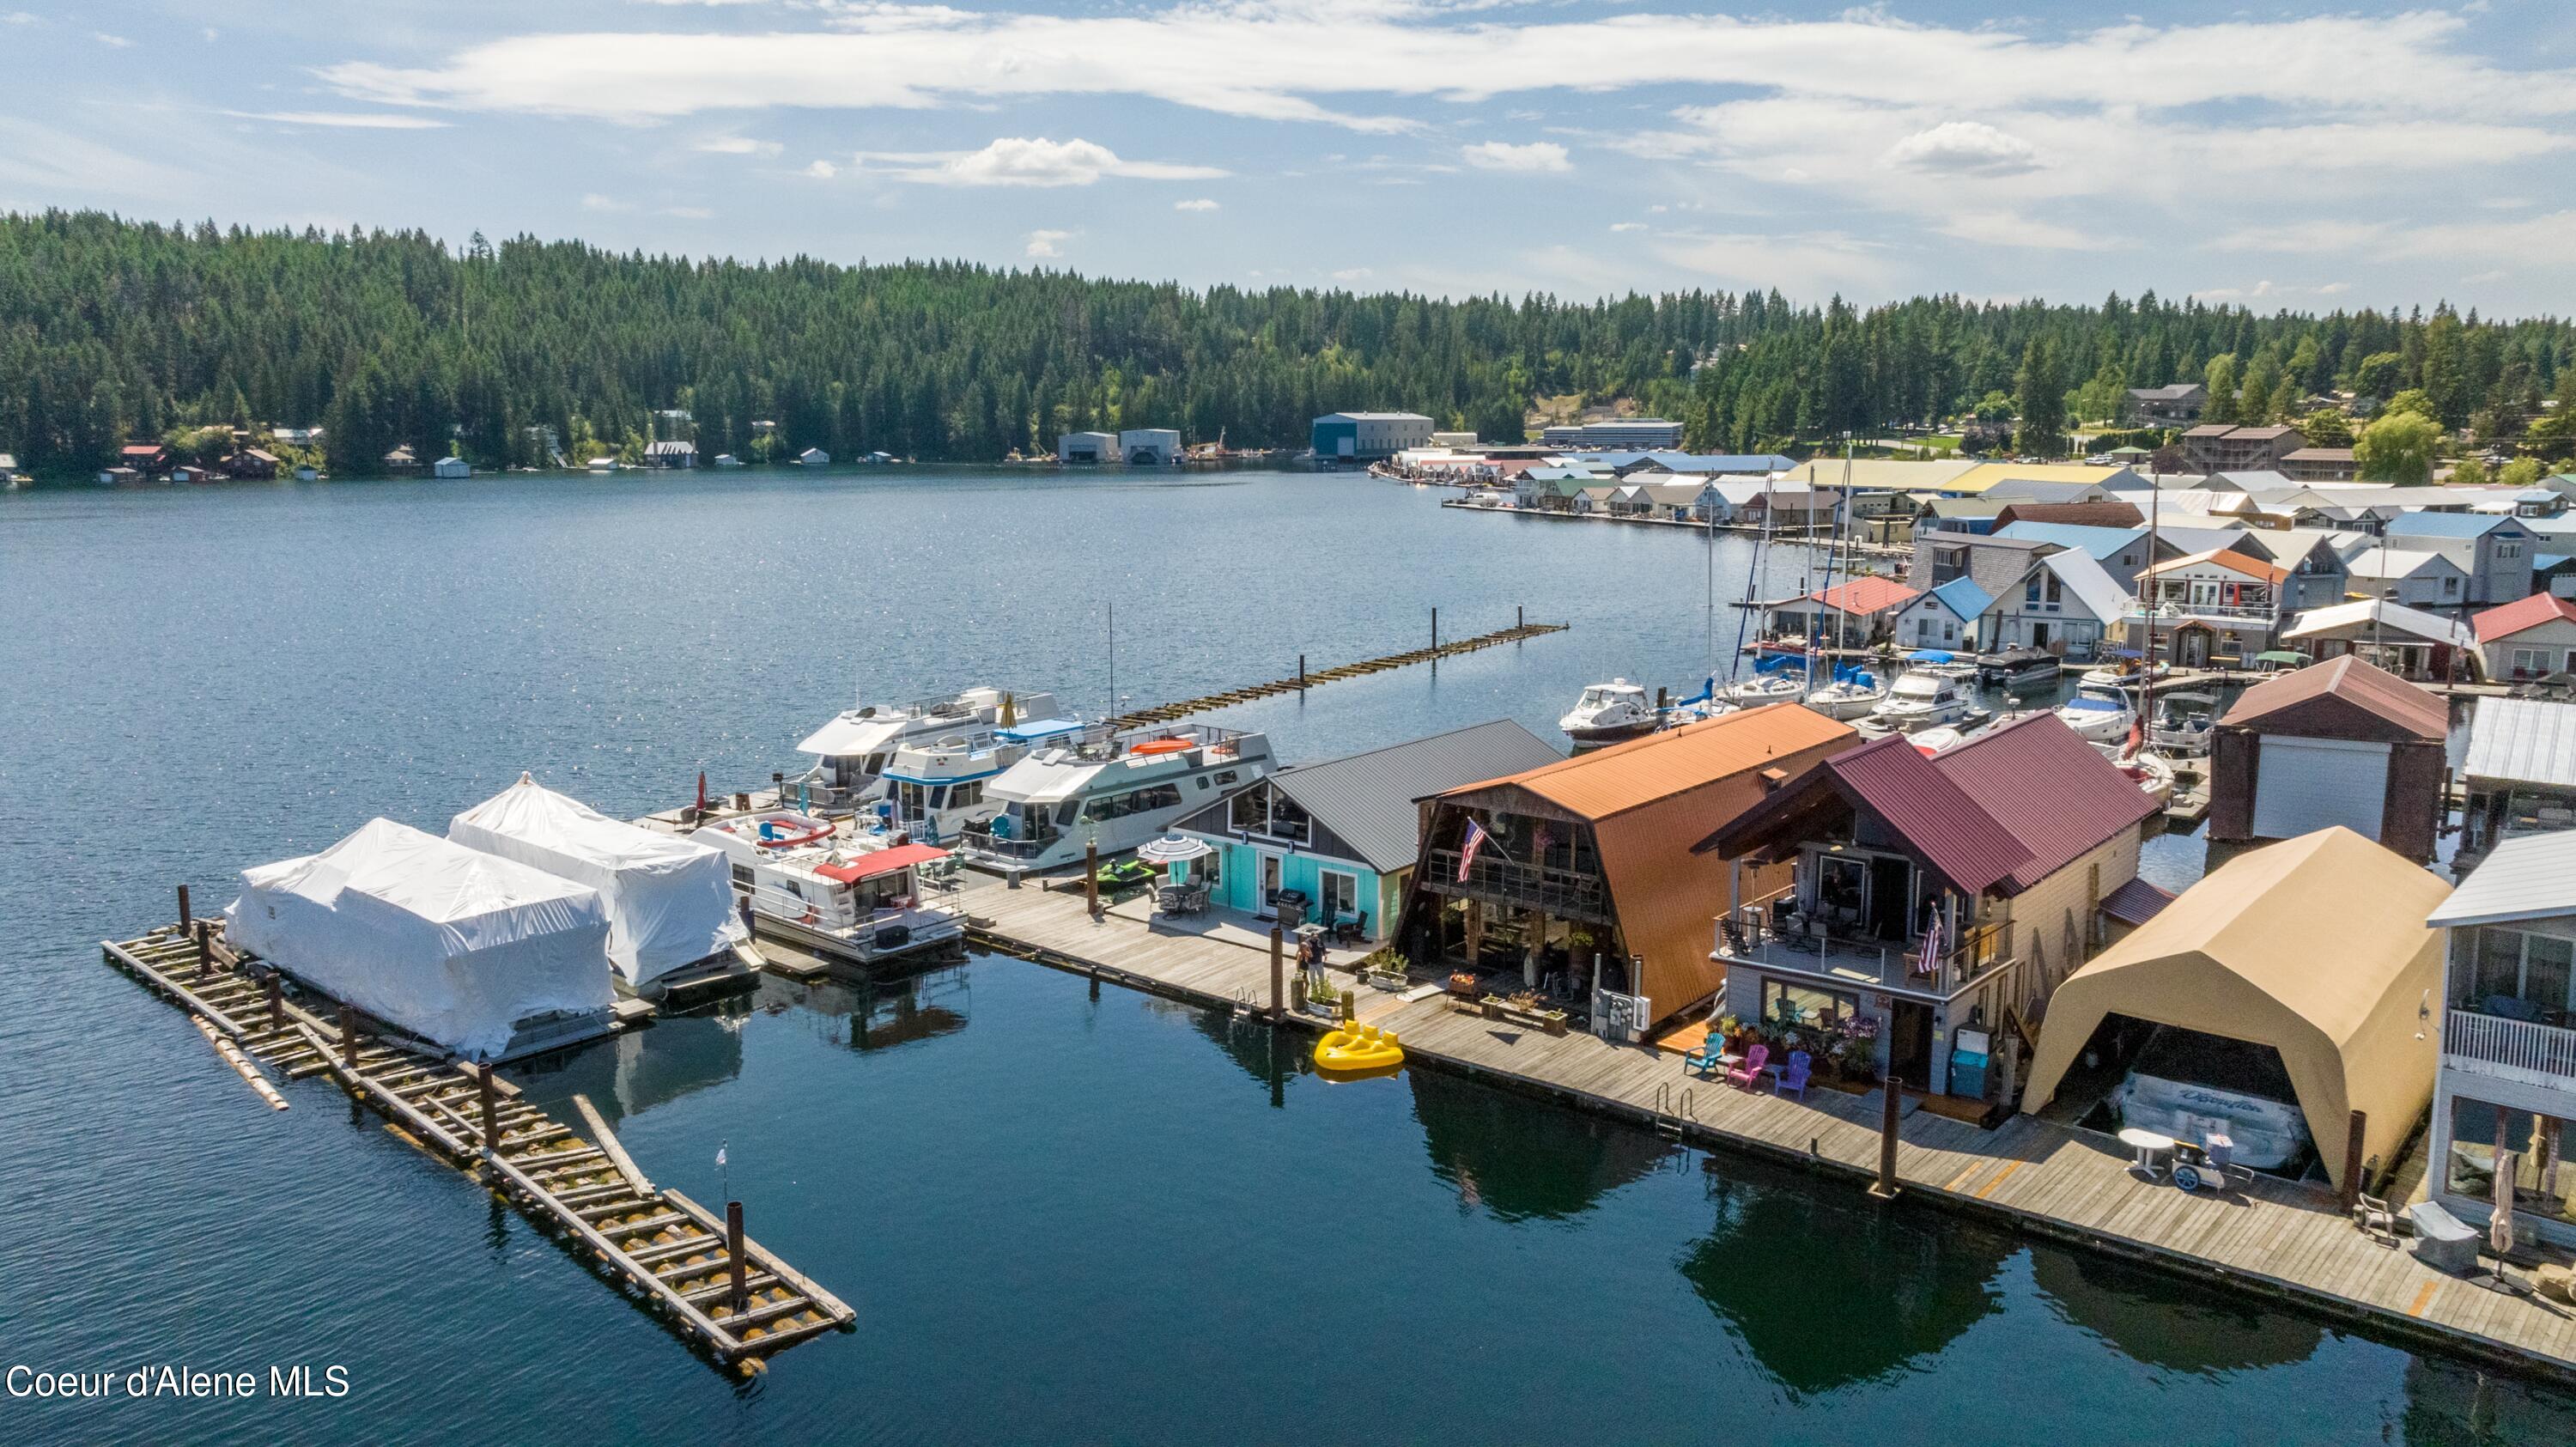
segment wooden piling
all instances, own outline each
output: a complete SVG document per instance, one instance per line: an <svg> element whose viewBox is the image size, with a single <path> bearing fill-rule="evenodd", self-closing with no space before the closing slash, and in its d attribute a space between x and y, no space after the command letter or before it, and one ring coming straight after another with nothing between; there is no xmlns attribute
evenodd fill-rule
<svg viewBox="0 0 2576 1447"><path fill-rule="evenodd" d="M726 1248L729 1266L731 1311L737 1319L749 1310L748 1276L744 1242L743 1208L740 1200L731 1200L726 1205Z"/></svg>
<svg viewBox="0 0 2576 1447"><path fill-rule="evenodd" d="M338 1020L343 1063L351 1070L356 1070L359 1045L355 1011L346 1001L338 1003Z"/></svg>
<svg viewBox="0 0 2576 1447"><path fill-rule="evenodd" d="M2367 1117L2366 1112L2356 1110L2349 1112L2345 1162L2341 1181L2340 1196L2342 1209L2348 1214L2356 1204L2361 1193ZM2498 1140L2500 1149L2502 1137L2499 1133Z"/></svg>
<svg viewBox="0 0 2576 1447"><path fill-rule="evenodd" d="M274 1030L283 1028L285 1020L282 978L274 968L269 968L263 978L263 987L270 1027Z"/></svg>
<svg viewBox="0 0 2576 1447"><path fill-rule="evenodd" d="M1900 1085L1891 1073L1880 1081L1883 1103L1878 1175L1868 1192L1880 1200L1893 1200L1899 1193L1897 1167L1901 1106Z"/></svg>
<svg viewBox="0 0 2576 1447"><path fill-rule="evenodd" d="M500 1133L497 1116L497 1096L492 1065L485 1063L476 1072L478 1100L483 1149L497 1151L500 1146Z"/></svg>
<svg viewBox="0 0 2576 1447"><path fill-rule="evenodd" d="M194 941L198 976L202 979L212 974L214 965L209 922L197 921L191 924L190 931Z"/></svg>
<svg viewBox="0 0 2576 1447"><path fill-rule="evenodd" d="M189 885L182 883L176 886L179 929L184 932L191 930L194 918L192 910Z"/></svg>
<svg viewBox="0 0 2576 1447"><path fill-rule="evenodd" d="M1270 1016L1275 1021L1285 1018L1284 989L1284 929L1274 922L1269 938L1270 982Z"/></svg>
<svg viewBox="0 0 2576 1447"><path fill-rule="evenodd" d="M1084 880L1086 907L1089 914L1097 919L1101 912L1097 872L1098 868L1098 847L1096 838L1086 842Z"/></svg>

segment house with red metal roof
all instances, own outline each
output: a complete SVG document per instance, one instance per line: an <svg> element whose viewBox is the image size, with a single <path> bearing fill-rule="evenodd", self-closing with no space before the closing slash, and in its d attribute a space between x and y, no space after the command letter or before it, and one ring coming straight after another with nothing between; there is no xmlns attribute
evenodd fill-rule
<svg viewBox="0 0 2576 1447"><path fill-rule="evenodd" d="M2489 679L2513 682L2535 680L2557 672L2576 672L2576 603L2551 594L2540 593L2476 613L2470 619Z"/></svg>
<svg viewBox="0 0 2576 1447"><path fill-rule="evenodd" d="M2263 681L2240 695L2213 728L2208 836L2215 843L2292 839L2338 824L2419 863L2432 859L2445 806L2449 712L2445 698L2350 653Z"/></svg>
<svg viewBox="0 0 2576 1447"><path fill-rule="evenodd" d="M1874 575L1855 578L1829 588L1770 605L1770 634L1820 639L1832 647L1862 647L1892 638L1899 613L1921 593L1892 577Z"/></svg>
<svg viewBox="0 0 2576 1447"><path fill-rule="evenodd" d="M1714 957L1727 967L1726 1010L1740 1021L1820 1055L1856 1037L1874 1040L1874 1068L1927 1095L1949 1098L1951 1112L1977 1116L2004 1093L1988 1067L2010 1030L2027 1037L2052 990L2108 938L2104 906L2136 878L2144 823L2158 811L2154 799L2052 714L2037 714L1928 756L1903 735L1886 737L1815 764L1694 847L1749 871L1790 865L1791 883L1762 895L1737 891L1738 906L1720 917Z"/></svg>

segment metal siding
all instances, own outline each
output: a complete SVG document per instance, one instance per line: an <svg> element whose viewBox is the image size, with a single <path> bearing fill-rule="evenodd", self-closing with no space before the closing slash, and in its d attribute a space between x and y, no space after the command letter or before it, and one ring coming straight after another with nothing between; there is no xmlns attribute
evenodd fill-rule
<svg viewBox="0 0 2576 1447"><path fill-rule="evenodd" d="M1497 720L1322 763L1291 768L1272 775L1267 782L1305 809L1321 829L1337 837L1352 858L1383 874L1407 866L1417 857L1419 816L1414 800L1497 776L1565 762L1560 754L1514 720Z"/></svg>
<svg viewBox="0 0 2576 1447"><path fill-rule="evenodd" d="M1785 759L1820 745L1846 743L1857 737L1854 729L1797 704L1781 703L1732 713L1559 761L1544 768L1485 781L1472 787L1509 783L1549 801L1582 819L1597 820L1749 771L1781 765Z"/></svg>
<svg viewBox="0 0 2576 1447"><path fill-rule="evenodd" d="M2271 679L2247 690L2224 715L2224 724L2258 726L2267 721L2289 722L2300 706L2328 696L2414 737L2437 741L2448 737L2448 706L2441 697L2349 654Z"/></svg>
<svg viewBox="0 0 2576 1447"><path fill-rule="evenodd" d="M2376 842L2381 836L2387 798L2389 746L2385 744L2275 736L2262 737L2252 829L2256 838L2292 839L2338 824Z"/></svg>
<svg viewBox="0 0 2576 1447"><path fill-rule="evenodd" d="M1931 760L1932 766L1955 783L2029 852L2032 858L2012 871L2015 882L2025 889L2125 830L2134 829L2157 810L2153 800L2052 714L2041 714L1990 732Z"/></svg>
<svg viewBox="0 0 2576 1447"><path fill-rule="evenodd" d="M2468 744L2462 771L2469 778L2576 788L2576 704L2524 699L2488 697L2472 700L2468 726Z"/></svg>
<svg viewBox="0 0 2576 1447"><path fill-rule="evenodd" d="M2010 878L2033 861L2032 852L1904 737L1891 735L1832 760L1826 768L1851 795L1885 822L1953 886L1972 895Z"/></svg>

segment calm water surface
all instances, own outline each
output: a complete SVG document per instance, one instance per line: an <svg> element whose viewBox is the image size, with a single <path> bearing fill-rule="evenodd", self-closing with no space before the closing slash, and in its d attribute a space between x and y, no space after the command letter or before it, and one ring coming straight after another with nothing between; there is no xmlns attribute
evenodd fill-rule
<svg viewBox="0 0 2576 1447"><path fill-rule="evenodd" d="M259 1107L175 1014L99 966L94 942L167 917L174 881L219 906L238 867L322 846L377 812L431 829L525 770L619 814L791 764L791 743L858 689L884 700L984 681L1055 689L1095 713L1110 695L1106 608L1117 606L1117 692L1151 702L1397 649L1508 624L1516 603L1572 632L1237 711L1296 760L1508 714L1544 733L1582 684L1617 674L1687 690L1704 670L1706 552L1687 532L1442 513L1433 494L1352 477L1252 474L1078 478L922 470L846 476L752 475L33 492L0 498L0 951L0 1325L7 1361L61 1370L341 1364L355 1386L344 1401L0 1403L6 1441L234 1439L383 1441L1876 1442L1889 1440L2554 1442L2576 1439L2576 1400L1911 1208L1880 1212L1845 1187L1661 1140L1436 1075L1328 1086L1266 1031L998 959L899 986L788 986L583 1051L526 1078L541 1100L588 1092L652 1174L703 1199L745 1198L755 1232L859 1308L860 1330L796 1348L754 1383L721 1377L515 1216L310 1081L281 1116ZM2196 842L2159 841L2153 868L2172 884L2197 871ZM1750 545L1720 540L1719 595L1741 597ZM1765 590L1793 589L1807 560L1783 549Z"/></svg>

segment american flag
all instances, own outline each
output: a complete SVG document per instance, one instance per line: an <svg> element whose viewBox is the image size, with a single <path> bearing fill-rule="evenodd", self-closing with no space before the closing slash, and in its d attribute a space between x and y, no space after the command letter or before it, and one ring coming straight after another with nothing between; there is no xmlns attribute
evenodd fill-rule
<svg viewBox="0 0 2576 1447"><path fill-rule="evenodd" d="M1459 882L1464 882L1467 878L1473 863L1487 836L1479 823L1470 817L1467 825L1457 877Z"/></svg>
<svg viewBox="0 0 2576 1447"><path fill-rule="evenodd" d="M1534 856L1544 856L1553 841L1550 833L1544 822L1535 826L1533 839Z"/></svg>
<svg viewBox="0 0 2576 1447"><path fill-rule="evenodd" d="M1945 915L1936 907L1931 922L1924 935L1920 953L1915 963L1915 973L1929 977L1937 977L1944 933Z"/></svg>

